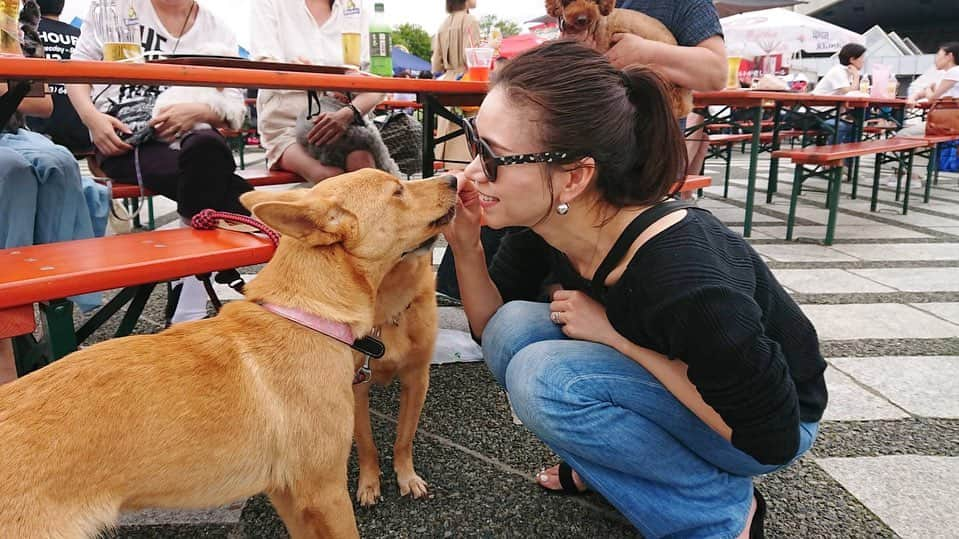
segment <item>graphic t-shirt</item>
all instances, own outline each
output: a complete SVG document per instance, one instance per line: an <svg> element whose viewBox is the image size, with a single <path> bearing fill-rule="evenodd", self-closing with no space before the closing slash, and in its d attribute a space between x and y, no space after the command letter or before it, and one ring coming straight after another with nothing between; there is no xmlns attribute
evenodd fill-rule
<svg viewBox="0 0 959 539"><path fill-rule="evenodd" d="M131 0L131 5L135 11L141 28L141 42L144 52L158 51L170 54L200 54L237 55L238 43L233 31L204 7L196 4L196 21L180 38L171 37L172 33L165 28L154 10L150 0ZM166 87L131 84L101 85L93 86L93 101L100 111L116 116L135 132L149 121L156 98ZM81 35L72 58L87 60L103 60L103 44L93 27L85 23L81 30ZM229 93L228 98L244 99L240 89L226 88L223 93ZM92 20L92 4L85 21Z"/></svg>
<svg viewBox="0 0 959 539"><path fill-rule="evenodd" d="M31 130L49 136L55 143L66 147L76 154L92 150L92 145L88 131L77 114L68 98L64 85L52 83L47 86L53 102L53 114L48 118L28 117L27 123ZM69 60L79 39L81 29L60 21L41 18L38 29L40 39L44 46L46 59Z"/></svg>

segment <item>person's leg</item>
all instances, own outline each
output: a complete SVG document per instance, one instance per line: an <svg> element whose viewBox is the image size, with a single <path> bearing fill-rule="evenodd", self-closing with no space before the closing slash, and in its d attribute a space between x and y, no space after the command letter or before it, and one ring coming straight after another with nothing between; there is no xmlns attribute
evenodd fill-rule
<svg viewBox="0 0 959 539"><path fill-rule="evenodd" d="M314 184L333 176L341 174L345 171L339 167L328 166L323 164L309 155L305 149L298 144L292 144L283 152L278 162L279 168L295 173L309 182Z"/></svg>
<svg viewBox="0 0 959 539"><path fill-rule="evenodd" d="M34 243L36 208L39 184L35 173L29 162L18 152L5 146L5 141L9 135L0 135L0 248L6 248L30 245Z"/></svg>
<svg viewBox="0 0 959 539"><path fill-rule="evenodd" d="M178 164L180 179L177 189L178 212L182 217L190 218L201 210L209 208L214 210L249 215L249 211L240 203L239 196L246 192L253 190L252 186L235 173L236 167L232 151L227 142L216 130L209 129L193 132L181 140L181 149L178 156Z"/></svg>
<svg viewBox="0 0 959 539"><path fill-rule="evenodd" d="M505 305L491 320L483 334L484 355L495 377L507 387L519 418L539 437L582 475L586 483L606 497L645 535L652 537L674 534L685 537L733 537L743 530L752 504L751 475L772 471L777 467L760 465L702 423L640 365L604 345L566 339L559 328L549 321L547 304L515 302ZM807 450L815 434L807 431L801 451Z"/></svg>
<svg viewBox="0 0 959 539"><path fill-rule="evenodd" d="M0 385L10 382L18 378L17 374L12 342L12 338L0 338Z"/></svg>
<svg viewBox="0 0 959 539"><path fill-rule="evenodd" d="M44 136L21 129L6 139L8 147L20 153L30 164L36 174L37 184L34 243L46 243L94 238L92 221L83 191L79 167L74 157L66 148L54 144ZM101 293L92 293L69 298L83 311L87 312L101 305Z"/></svg>
<svg viewBox="0 0 959 539"><path fill-rule="evenodd" d="M81 179L82 188L91 219L94 235L97 237L104 237L109 219L109 213L111 205L111 200L108 187L95 181L91 177L83 176Z"/></svg>
<svg viewBox="0 0 959 539"><path fill-rule="evenodd" d="M346 155L346 161L345 171L350 172L366 168L377 168L375 160L371 152L367 150L355 150Z"/></svg>

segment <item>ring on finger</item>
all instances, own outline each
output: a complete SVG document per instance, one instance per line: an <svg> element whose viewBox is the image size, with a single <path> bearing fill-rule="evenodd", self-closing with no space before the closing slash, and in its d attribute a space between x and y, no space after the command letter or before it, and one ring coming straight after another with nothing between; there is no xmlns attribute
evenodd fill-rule
<svg viewBox="0 0 959 539"><path fill-rule="evenodd" d="M555 312L551 312L550 317L551 321L556 324L560 324L561 323L559 317L560 313L557 311L553 311Z"/></svg>

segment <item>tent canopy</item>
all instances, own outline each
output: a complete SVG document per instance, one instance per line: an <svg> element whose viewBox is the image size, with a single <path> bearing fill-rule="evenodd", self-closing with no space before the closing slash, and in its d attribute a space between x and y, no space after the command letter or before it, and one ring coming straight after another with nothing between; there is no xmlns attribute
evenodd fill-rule
<svg viewBox="0 0 959 539"><path fill-rule="evenodd" d="M394 46L391 50L393 69L395 73L405 70L411 71L431 71L431 63L407 52L398 46Z"/></svg>
<svg viewBox="0 0 959 539"><path fill-rule="evenodd" d="M775 8L731 16L721 19L727 50L732 54L747 56L762 56L772 54L783 54L790 55L801 50L812 53L835 52L849 42L863 43L864 39L861 35L843 28L809 16L780 8Z"/></svg>

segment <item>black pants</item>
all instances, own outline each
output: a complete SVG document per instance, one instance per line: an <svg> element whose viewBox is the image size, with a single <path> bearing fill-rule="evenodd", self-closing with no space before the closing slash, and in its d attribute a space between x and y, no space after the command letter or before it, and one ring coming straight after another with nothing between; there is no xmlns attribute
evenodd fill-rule
<svg viewBox="0 0 959 539"><path fill-rule="evenodd" d="M189 218L205 208L249 215L238 199L241 194L254 188L234 173L236 168L232 152L224 138L215 129L197 131L189 134L181 140L181 150L173 150L167 142L151 140L138 145L140 169L144 187L178 202L177 212L183 217ZM119 156L107 157L97 153L97 160L104 173L117 183L137 184L134 151Z"/></svg>
<svg viewBox="0 0 959 539"><path fill-rule="evenodd" d="M456 276L454 256L451 248L447 248L437 272L436 288L438 292L460 299L460 293ZM490 265L503 238L512 231L521 230L517 228L506 228L498 230L482 226L480 237L483 246L487 268Z"/></svg>

